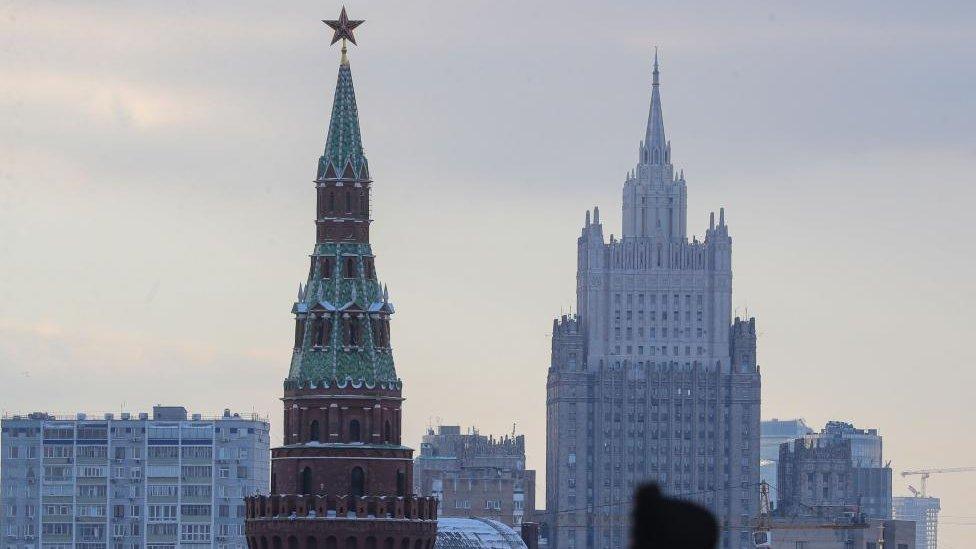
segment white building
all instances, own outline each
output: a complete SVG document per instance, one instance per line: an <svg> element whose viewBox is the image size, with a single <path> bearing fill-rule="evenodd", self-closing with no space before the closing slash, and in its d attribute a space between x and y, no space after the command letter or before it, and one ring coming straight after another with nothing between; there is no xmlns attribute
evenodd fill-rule
<svg viewBox="0 0 976 549"><path fill-rule="evenodd" d="M631 502L637 485L656 481L666 494L695 501L711 509L724 526L721 548L751 547L749 522L758 514L759 496L760 375L756 360L756 320L732 318L732 241L723 210L711 217L702 238L688 235L687 184L683 173L675 170L664 128L658 68L655 60L649 117L644 138L637 149L638 162L622 184L622 237L606 239L598 210L587 212L578 244L577 315L557 318L553 326L552 355L547 384L547 506L551 547L558 549L618 549L627 545Z"/></svg>
<svg viewBox="0 0 976 549"><path fill-rule="evenodd" d="M0 485L2 549L173 549L177 547L245 548L243 533L244 495L267 492L269 475L269 423L263 419L224 412L222 417L204 418L197 414L189 418L185 408L156 406L151 414L106 414L97 418L81 414L68 419L44 413L4 417L2 421Z"/></svg>
<svg viewBox="0 0 976 549"><path fill-rule="evenodd" d="M916 549L937 549L938 516L940 509L940 499L932 497L893 497L893 515L895 519L915 522Z"/></svg>

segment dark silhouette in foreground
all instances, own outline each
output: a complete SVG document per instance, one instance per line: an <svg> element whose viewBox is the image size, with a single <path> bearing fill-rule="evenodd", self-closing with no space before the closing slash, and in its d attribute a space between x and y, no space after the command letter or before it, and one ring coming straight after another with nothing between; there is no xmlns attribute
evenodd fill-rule
<svg viewBox="0 0 976 549"><path fill-rule="evenodd" d="M631 549L713 549L717 546L718 536L718 523L710 512L695 504L663 496L656 485L648 484L641 487L637 493L633 516Z"/></svg>

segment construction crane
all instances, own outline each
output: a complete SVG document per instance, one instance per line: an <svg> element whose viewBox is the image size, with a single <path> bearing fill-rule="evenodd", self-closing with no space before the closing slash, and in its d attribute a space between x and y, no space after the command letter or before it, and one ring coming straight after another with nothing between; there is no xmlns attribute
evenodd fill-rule
<svg viewBox="0 0 976 549"><path fill-rule="evenodd" d="M909 486L909 488L916 497L927 497L926 486L926 482L930 475L934 474L951 473L972 472L976 471L976 467L973 466L969 467L939 468L902 471L901 477L918 476L921 478L921 488L920 492Z"/></svg>

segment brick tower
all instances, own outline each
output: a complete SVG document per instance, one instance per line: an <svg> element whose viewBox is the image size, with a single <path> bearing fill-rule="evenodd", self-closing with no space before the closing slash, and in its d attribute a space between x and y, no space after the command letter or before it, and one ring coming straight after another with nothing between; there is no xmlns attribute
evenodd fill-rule
<svg viewBox="0 0 976 549"><path fill-rule="evenodd" d="M432 549L436 535L437 500L412 494L412 449L401 445L402 383L395 371L390 341L389 320L394 311L385 287L378 282L369 237L369 202L372 183L362 145L355 95L345 41L355 42L351 31L363 21L349 21L343 8L339 20L325 22L336 31L332 43L342 40L342 54L325 151L319 160L316 181L316 238L307 281L300 289L292 311L296 318L294 348L290 370L284 382L284 445L272 450L271 496L248 497L245 532L251 549Z"/></svg>

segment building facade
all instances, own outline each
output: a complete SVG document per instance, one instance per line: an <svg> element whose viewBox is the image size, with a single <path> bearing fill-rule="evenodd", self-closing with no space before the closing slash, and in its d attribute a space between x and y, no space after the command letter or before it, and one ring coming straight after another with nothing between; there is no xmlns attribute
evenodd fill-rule
<svg viewBox="0 0 976 549"><path fill-rule="evenodd" d="M792 519L778 518L773 520L770 530L772 541L769 549L850 549L854 548L873 549L916 549L915 536L915 524L909 521L873 519L837 520L825 521L809 518Z"/></svg>
<svg viewBox="0 0 976 549"><path fill-rule="evenodd" d="M440 517L479 517L495 520L518 529L524 520L532 520L535 510L535 471L525 469L525 435L493 437L480 434L475 428L462 435L460 426L442 425L430 430L423 438L420 454L415 461L415 493L434 495L440 502L438 508Z"/></svg>
<svg viewBox="0 0 976 549"><path fill-rule="evenodd" d="M912 497L893 497L893 518L901 520L915 522L916 549L938 549L938 517L940 509L940 498L914 496Z"/></svg>
<svg viewBox="0 0 976 549"><path fill-rule="evenodd" d="M776 494L777 468L779 456L779 448L781 444L793 441L797 438L813 433L812 429L806 425L803 419L794 419L780 420L775 418L771 420L765 420L761 422L760 445L760 479L768 484L772 493Z"/></svg>
<svg viewBox="0 0 976 549"><path fill-rule="evenodd" d="M850 448L854 495L859 512L870 518L883 519L892 519L892 470L883 460L883 440L877 429L861 429L848 422L838 421L829 421L819 433L805 435L805 440L836 441L845 440L850 442Z"/></svg>
<svg viewBox="0 0 976 549"><path fill-rule="evenodd" d="M882 440L876 429L859 429L846 422L831 421L818 433L805 435L791 443L781 444L778 464L777 511L788 516L809 515L827 516L850 512L876 519L890 519L892 515L892 471L883 461Z"/></svg>
<svg viewBox="0 0 976 549"><path fill-rule="evenodd" d="M402 383L395 372L390 334L390 319L394 310L385 287L378 282L369 236L372 181L362 145L355 92L344 42L358 22L348 20L344 8L340 20L327 22L336 29L335 41L344 40L325 151L319 160L316 179L316 240L310 259L308 275L291 310L295 317L295 335L290 369L284 382L283 445L272 450L271 495L247 498L246 532L251 549L386 548L432 549L436 534L437 499L412 495L413 450L401 444Z"/></svg>
<svg viewBox="0 0 976 549"><path fill-rule="evenodd" d="M63 418L44 413L5 417L2 422L2 517L3 549L173 549L177 547L244 548L244 496L267 493L269 465L269 426L267 420L226 412L220 417L188 416L185 407L155 407L151 416L147 413Z"/></svg>
<svg viewBox="0 0 976 549"><path fill-rule="evenodd" d="M638 150L638 163L623 182L623 236L606 240L598 209L588 212L578 241L577 312L554 320L547 394L547 507L550 544L559 549L624 547L628 542L630 503L638 484L657 481L665 493L701 503L715 513L723 526L722 548L750 546L750 525L759 508L760 377L756 359L756 320L732 318L731 238L723 210L711 219L703 240L687 235L687 186L683 173L675 171L664 129L658 66L655 59L648 124Z"/></svg>

